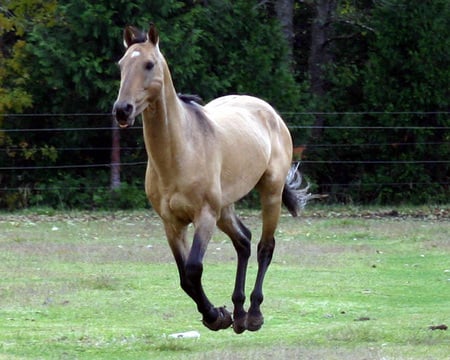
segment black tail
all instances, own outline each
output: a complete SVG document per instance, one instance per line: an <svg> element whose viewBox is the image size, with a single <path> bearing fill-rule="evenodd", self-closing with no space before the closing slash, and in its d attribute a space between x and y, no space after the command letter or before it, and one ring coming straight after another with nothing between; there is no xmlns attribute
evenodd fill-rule
<svg viewBox="0 0 450 360"><path fill-rule="evenodd" d="M298 169L300 163L298 162L292 165L288 173L282 195L282 201L292 216L297 217L299 211L304 208L308 201L313 195L310 193L308 193L309 187L309 183L305 188L301 188L302 181L302 177L300 172Z"/></svg>

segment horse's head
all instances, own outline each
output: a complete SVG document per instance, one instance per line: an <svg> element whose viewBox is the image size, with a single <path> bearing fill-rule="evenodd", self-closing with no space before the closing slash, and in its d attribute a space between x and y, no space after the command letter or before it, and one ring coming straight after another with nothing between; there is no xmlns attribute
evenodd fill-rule
<svg viewBox="0 0 450 360"><path fill-rule="evenodd" d="M157 98L160 94L163 82L163 58L158 48L159 37L155 26L151 24L148 33L144 33L134 27L129 26L124 29L124 43L126 51L119 63L121 74L121 82L118 96L113 108L113 115L121 128L123 128L133 125L135 117L141 114L148 105Z"/></svg>

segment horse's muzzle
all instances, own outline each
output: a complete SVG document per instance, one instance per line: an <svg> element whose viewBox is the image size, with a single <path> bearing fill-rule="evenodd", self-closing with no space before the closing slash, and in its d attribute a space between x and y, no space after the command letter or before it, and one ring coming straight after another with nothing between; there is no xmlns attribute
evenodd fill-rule
<svg viewBox="0 0 450 360"><path fill-rule="evenodd" d="M112 113L118 124L120 128L125 128L133 125L134 121L134 117L132 116L134 111L134 107L132 104L125 102L116 102L114 105Z"/></svg>

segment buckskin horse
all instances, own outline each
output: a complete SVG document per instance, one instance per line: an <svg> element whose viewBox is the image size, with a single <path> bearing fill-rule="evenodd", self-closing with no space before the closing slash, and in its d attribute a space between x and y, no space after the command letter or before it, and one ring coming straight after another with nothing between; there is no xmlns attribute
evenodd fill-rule
<svg viewBox="0 0 450 360"><path fill-rule="evenodd" d="M267 102L254 97L242 95L231 95L218 98L203 106L197 103L195 97L187 95L178 95L173 85L168 65L159 48L159 36L156 28L152 23L147 34L130 25L124 29L125 54L119 62L121 77L120 89L112 113L121 129L132 126L136 117L142 113L144 139L148 158L145 179L145 191L154 209L162 220L169 245L177 264L182 289L195 301L204 325L211 330L225 329L232 326L236 333L259 330L265 321L260 309L263 298L263 281L271 260L275 245L274 233L278 223L282 202L294 217L311 195L301 186L301 176L296 165L291 165L293 147L289 130L277 112ZM237 253L237 269L232 299L234 306L233 316L225 307L214 307L206 295L202 286L203 260L209 242L216 226L229 236ZM244 310L246 270L251 251L251 233L235 213L234 204L254 188L259 192L262 206L262 234L257 249L258 269L254 288L251 294L248 312ZM186 239L188 226L191 222L195 226L192 244Z"/></svg>

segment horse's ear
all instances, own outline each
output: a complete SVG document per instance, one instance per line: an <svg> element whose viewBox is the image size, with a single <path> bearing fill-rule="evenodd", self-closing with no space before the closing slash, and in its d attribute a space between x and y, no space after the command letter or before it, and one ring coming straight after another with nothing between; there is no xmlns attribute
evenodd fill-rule
<svg viewBox="0 0 450 360"><path fill-rule="evenodd" d="M126 26L123 32L123 37L124 45L126 49L134 43L135 43L138 38L139 38L141 33L140 30L135 27L131 26Z"/></svg>
<svg viewBox="0 0 450 360"><path fill-rule="evenodd" d="M156 26L152 23L150 23L150 27L148 33L148 40L155 45L158 45L159 39L158 30L157 32Z"/></svg>

